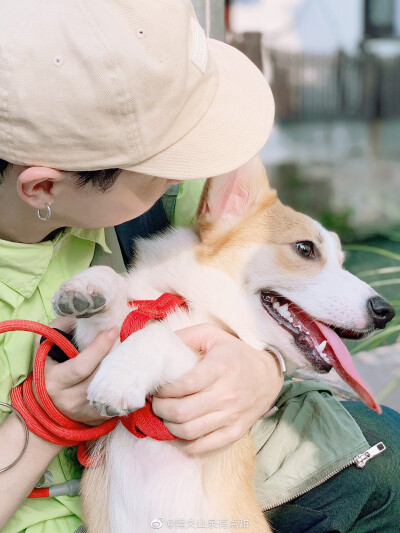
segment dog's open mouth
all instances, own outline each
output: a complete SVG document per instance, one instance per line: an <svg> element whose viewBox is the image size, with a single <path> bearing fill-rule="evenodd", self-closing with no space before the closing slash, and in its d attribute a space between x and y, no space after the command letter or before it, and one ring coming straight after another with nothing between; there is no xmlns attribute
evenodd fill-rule
<svg viewBox="0 0 400 533"><path fill-rule="evenodd" d="M313 318L291 301L272 291L261 291L261 302L264 308L278 323L282 327L291 333L298 348L302 350L306 358L317 372L329 372L332 366L345 382L351 386L355 391L370 408L380 413L381 409L374 399L368 387L363 381L354 366L350 353L339 336L354 339L362 338L367 333L335 328L339 335L329 326Z"/></svg>

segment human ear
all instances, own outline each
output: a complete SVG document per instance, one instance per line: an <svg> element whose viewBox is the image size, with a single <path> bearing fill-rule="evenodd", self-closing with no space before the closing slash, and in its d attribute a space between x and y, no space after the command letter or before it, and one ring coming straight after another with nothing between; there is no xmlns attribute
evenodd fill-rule
<svg viewBox="0 0 400 533"><path fill-rule="evenodd" d="M54 202L53 187L54 183L62 181L65 176L64 172L54 169L46 167L27 167L17 176L17 190L18 194L26 203L34 208L41 208L45 207L46 203L50 206Z"/></svg>

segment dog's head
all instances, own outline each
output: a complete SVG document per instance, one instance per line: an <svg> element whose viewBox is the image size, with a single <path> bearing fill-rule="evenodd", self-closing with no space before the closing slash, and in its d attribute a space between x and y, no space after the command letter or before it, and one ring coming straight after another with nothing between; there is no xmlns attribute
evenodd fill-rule
<svg viewBox="0 0 400 533"><path fill-rule="evenodd" d="M394 309L368 285L342 268L344 257L337 235L324 229L318 222L282 204L269 186L261 160L257 157L237 171L208 180L198 212L198 224L201 243L197 253L200 261L225 271L246 294L258 331L266 345L274 345L296 366L311 368L318 372L328 372L333 366L342 378L356 391L369 406L379 411L378 407L355 369L348 351L340 338L361 339L384 327L394 316Z"/></svg>

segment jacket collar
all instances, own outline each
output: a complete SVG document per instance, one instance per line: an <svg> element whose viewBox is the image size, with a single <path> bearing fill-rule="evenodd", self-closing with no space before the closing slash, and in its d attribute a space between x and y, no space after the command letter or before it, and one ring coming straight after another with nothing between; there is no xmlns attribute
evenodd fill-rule
<svg viewBox="0 0 400 533"><path fill-rule="evenodd" d="M88 230L76 228L67 228L56 236L53 240L32 244L18 243L0 240L0 281L25 298L29 298L35 291L46 271L53 255L61 252L68 241L68 237L73 236L79 239L100 245L106 253L111 253L106 243L105 238L104 229L94 230Z"/></svg>

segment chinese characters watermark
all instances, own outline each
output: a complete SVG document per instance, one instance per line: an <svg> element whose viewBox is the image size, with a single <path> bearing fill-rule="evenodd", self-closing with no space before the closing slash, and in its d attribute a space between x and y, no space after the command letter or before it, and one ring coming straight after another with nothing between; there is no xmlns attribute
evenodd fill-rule
<svg viewBox="0 0 400 533"><path fill-rule="evenodd" d="M197 529L235 529L233 528L242 529L249 529L249 525L250 523L248 519L235 519L231 520L223 519L210 519L206 520L200 519L201 520L189 519L172 519L156 518L151 521L151 528L156 529L166 528Z"/></svg>

